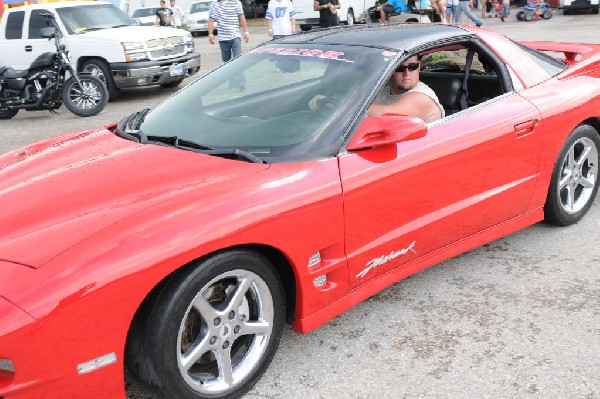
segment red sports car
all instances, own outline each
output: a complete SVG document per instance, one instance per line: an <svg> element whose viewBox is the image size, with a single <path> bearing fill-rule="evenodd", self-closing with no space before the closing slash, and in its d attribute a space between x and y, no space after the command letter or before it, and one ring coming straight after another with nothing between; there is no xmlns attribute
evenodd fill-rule
<svg viewBox="0 0 600 399"><path fill-rule="evenodd" d="M600 117L600 45L537 42L524 45L483 29L441 25L392 25L321 30L269 42L224 65L154 107L128 116L116 125L65 135L0 156L0 353L0 398L124 398L126 370L167 398L232 398L242 396L264 373L278 346L283 323L290 322L295 330L304 334L391 284L436 263L540 221L569 226L584 217L597 194ZM419 55L418 75L436 94L447 115L431 124L407 115L366 116L367 109L402 62Z"/></svg>

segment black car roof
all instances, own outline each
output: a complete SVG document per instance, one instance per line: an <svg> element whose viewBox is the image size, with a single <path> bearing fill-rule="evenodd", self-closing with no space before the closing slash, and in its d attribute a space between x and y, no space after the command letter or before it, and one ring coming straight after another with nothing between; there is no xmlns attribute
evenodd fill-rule
<svg viewBox="0 0 600 399"><path fill-rule="evenodd" d="M475 33L454 25L406 23L396 23L398 24L357 25L350 27L341 26L327 29L321 29L313 30L296 35L289 36L275 41L277 43L284 43L289 44L294 43L337 44L376 47L398 50L413 49L430 42L442 42L449 39L455 39L461 37L474 37Z"/></svg>

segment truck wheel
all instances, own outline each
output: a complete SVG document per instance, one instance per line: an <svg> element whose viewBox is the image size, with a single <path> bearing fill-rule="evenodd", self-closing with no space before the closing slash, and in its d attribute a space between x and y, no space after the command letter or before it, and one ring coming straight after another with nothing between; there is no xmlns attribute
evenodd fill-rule
<svg viewBox="0 0 600 399"><path fill-rule="evenodd" d="M355 20L354 13L352 9L350 9L349 11L348 9L347 20L347 24L348 26L352 26L355 24Z"/></svg>
<svg viewBox="0 0 600 399"><path fill-rule="evenodd" d="M117 99L120 93L120 89L116 87L112 74L108 65L105 61L97 59L92 59L87 61L82 65L81 72L85 73L89 73L99 78L105 85L108 91L109 97L109 101L113 101Z"/></svg>

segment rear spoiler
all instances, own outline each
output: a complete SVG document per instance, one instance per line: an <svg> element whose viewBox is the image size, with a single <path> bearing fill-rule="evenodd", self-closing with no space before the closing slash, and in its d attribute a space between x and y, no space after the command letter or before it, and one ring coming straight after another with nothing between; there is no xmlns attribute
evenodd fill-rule
<svg viewBox="0 0 600 399"><path fill-rule="evenodd" d="M564 73L570 76L576 74L586 73L592 71L600 71L600 44L577 43L538 41L520 41L520 43L536 50L545 52L546 51L561 53L565 56L563 60L570 65Z"/></svg>

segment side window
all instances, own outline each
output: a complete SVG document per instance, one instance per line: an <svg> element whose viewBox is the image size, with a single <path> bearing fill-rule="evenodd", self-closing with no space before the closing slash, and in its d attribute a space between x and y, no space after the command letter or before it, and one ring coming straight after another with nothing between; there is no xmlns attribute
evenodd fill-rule
<svg viewBox="0 0 600 399"><path fill-rule="evenodd" d="M506 93L498 66L491 57L479 49L473 48L474 52L468 76L466 105L464 99L460 98L464 81L469 48L461 45L454 45L425 52L421 59L421 80L435 91L447 111L447 115L481 103ZM460 86L458 104L456 102L456 81ZM452 80L452 84L443 80Z"/></svg>
<svg viewBox="0 0 600 399"><path fill-rule="evenodd" d="M23 10L18 12L13 12L8 16L6 26L6 31L5 35L7 40L21 39L22 35L23 25L25 13Z"/></svg>
<svg viewBox="0 0 600 399"><path fill-rule="evenodd" d="M32 10L29 23L29 30L28 35L29 39L42 39L41 33L41 29L48 26L46 23L46 19L40 14L49 12L45 10Z"/></svg>

